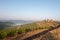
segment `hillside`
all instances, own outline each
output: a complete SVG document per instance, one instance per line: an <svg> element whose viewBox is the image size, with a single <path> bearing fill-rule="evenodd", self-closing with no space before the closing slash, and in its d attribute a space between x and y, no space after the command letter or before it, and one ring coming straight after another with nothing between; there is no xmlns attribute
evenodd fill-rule
<svg viewBox="0 0 60 40"><path fill-rule="evenodd" d="M46 19L48 20L44 20L36 23L37 24L40 26L54 26L58 25L58 22L52 20Z"/></svg>
<svg viewBox="0 0 60 40"><path fill-rule="evenodd" d="M33 22L35 21L29 20L0 20L0 22L11 22L17 24L24 24Z"/></svg>
<svg viewBox="0 0 60 40"><path fill-rule="evenodd" d="M10 27L14 25L14 26L17 25L21 25L31 23L35 21L29 20L0 20L0 29L4 29Z"/></svg>
<svg viewBox="0 0 60 40"><path fill-rule="evenodd" d="M51 20L44 20L40 21L33 23L22 25L20 26L25 27L30 28L28 27L32 28L30 27L35 28L43 28L41 29L48 28L54 27L58 25L59 25L59 23L55 21Z"/></svg>
<svg viewBox="0 0 60 40"><path fill-rule="evenodd" d="M32 30L34 30L33 32L30 32L30 34L28 33L24 37L22 37L22 39L25 37L25 39L24 40L59 40L60 39L60 34L59 34L60 33L59 30L60 30L60 28L53 29L59 25L60 25L59 22L53 21L53 20L43 20L43 21L35 22L36 23L26 24L26 25L22 25L22 27L27 27L27 28L31 28ZM43 34L43 33L45 33L44 31L47 30L48 32L46 34ZM43 34L41 37L39 36L40 35L39 33ZM51 27L52 31L49 31ZM38 34L37 31L35 31L35 30L38 30ZM28 34L31 36L29 37ZM33 34L33 33L36 33L36 34ZM43 31L43 32L42 32ZM26 36L27 35L27 36ZM35 35L35 36L34 35ZM28 36L28 37L27 36ZM26 38L27 37L27 38Z"/></svg>
<svg viewBox="0 0 60 40"><path fill-rule="evenodd" d="M43 20L43 21L38 21L39 22L29 23L29 24L19 25L16 28L8 29L7 33L6 30L3 31L2 32L0 32L0 38L4 38L4 40L8 40L9 39L9 40L56 40L57 39L59 40L60 39L60 32L59 32L60 29L59 27L60 27L60 23L56 21L53 21L53 20ZM59 35L57 36L57 35ZM2 35L1 35L2 34ZM7 37L6 36L7 36ZM6 38L5 37L6 37Z"/></svg>
<svg viewBox="0 0 60 40"><path fill-rule="evenodd" d="M13 27L11 26L15 23L9 22L0 22L0 30L2 30L6 28Z"/></svg>

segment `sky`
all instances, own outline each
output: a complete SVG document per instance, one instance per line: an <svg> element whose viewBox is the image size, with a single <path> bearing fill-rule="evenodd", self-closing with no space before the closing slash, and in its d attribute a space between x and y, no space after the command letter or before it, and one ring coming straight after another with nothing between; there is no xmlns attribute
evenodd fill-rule
<svg viewBox="0 0 60 40"><path fill-rule="evenodd" d="M51 19L60 20L60 0L0 0L0 20L38 20L47 19Z"/></svg>

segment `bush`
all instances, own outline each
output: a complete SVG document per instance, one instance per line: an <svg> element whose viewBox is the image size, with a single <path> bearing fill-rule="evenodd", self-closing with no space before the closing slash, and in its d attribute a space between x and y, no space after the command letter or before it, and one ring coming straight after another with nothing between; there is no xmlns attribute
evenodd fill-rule
<svg viewBox="0 0 60 40"><path fill-rule="evenodd" d="M17 35L17 30L10 30L12 31L8 32L7 36L13 36Z"/></svg>
<svg viewBox="0 0 60 40"><path fill-rule="evenodd" d="M18 34L21 34L22 33L22 29L19 29L18 32Z"/></svg>
<svg viewBox="0 0 60 40"><path fill-rule="evenodd" d="M0 39L2 39L6 37L7 35L7 33L5 32L0 32Z"/></svg>
<svg viewBox="0 0 60 40"><path fill-rule="evenodd" d="M28 32L32 30L30 28L26 28L25 31Z"/></svg>

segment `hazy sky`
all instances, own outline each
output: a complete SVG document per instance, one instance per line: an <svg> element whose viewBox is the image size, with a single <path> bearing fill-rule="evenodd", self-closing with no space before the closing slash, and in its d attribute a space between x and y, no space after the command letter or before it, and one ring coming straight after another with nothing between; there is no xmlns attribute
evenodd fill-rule
<svg viewBox="0 0 60 40"><path fill-rule="evenodd" d="M14 19L18 19L21 20L19 19L30 20L35 20L48 19L53 19L60 20L60 0L0 0L0 20L3 19L11 19L9 20Z"/></svg>

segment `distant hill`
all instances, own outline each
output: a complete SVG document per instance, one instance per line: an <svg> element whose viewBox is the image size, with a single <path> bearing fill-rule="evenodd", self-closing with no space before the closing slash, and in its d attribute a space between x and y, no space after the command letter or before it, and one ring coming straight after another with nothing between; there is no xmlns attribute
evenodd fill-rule
<svg viewBox="0 0 60 40"><path fill-rule="evenodd" d="M25 25L22 25L24 27L26 26L26 27L36 28L37 27L38 28L38 27L43 27L44 28L44 27L50 27L50 26L53 26L54 27L54 26L57 26L60 22L57 21L54 21L54 20L42 20L42 21L38 21L38 22L37 21L32 21L32 20L0 20L0 25L1 25L1 23L3 23L3 27L2 26L0 26L0 30L1 28L5 28L6 26L5 24L8 24L10 22L10 25L12 23L21 25L20 24L25 24ZM4 24L4 23L6 23ZM4 25L5 25L5 26Z"/></svg>
<svg viewBox="0 0 60 40"><path fill-rule="evenodd" d="M60 22L52 20L46 19L48 20L43 20L36 23L37 24L40 26L57 26Z"/></svg>
<svg viewBox="0 0 60 40"><path fill-rule="evenodd" d="M0 22L12 22L18 24L22 24L34 22L36 21L28 20L0 20Z"/></svg>
<svg viewBox="0 0 60 40"><path fill-rule="evenodd" d="M0 22L0 29L4 29L12 26L14 23L10 22Z"/></svg>
<svg viewBox="0 0 60 40"><path fill-rule="evenodd" d="M27 24L35 21L27 20L28 21L24 20L0 20L0 29L2 29L10 27L13 25L15 25L19 24L19 25L23 24Z"/></svg>

